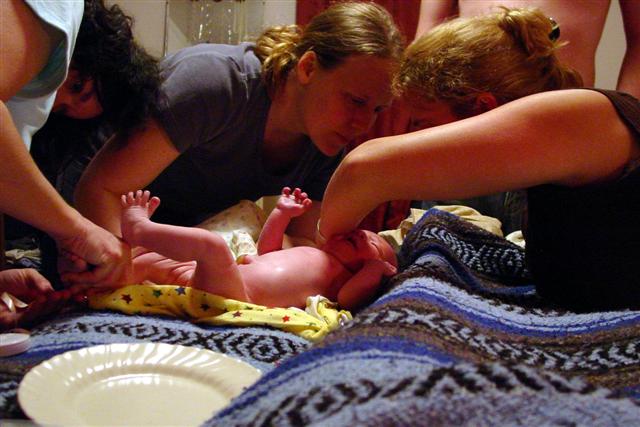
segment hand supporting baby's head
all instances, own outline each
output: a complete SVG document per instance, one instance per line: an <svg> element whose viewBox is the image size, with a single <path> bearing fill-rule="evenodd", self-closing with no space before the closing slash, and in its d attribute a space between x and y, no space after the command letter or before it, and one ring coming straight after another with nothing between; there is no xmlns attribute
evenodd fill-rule
<svg viewBox="0 0 640 427"><path fill-rule="evenodd" d="M397 258L393 249L387 241L376 233L365 230L357 229L350 232L334 236L323 245L322 249L335 257L339 260L351 271L356 271L360 269L366 260L380 260L388 263L395 268L398 265Z"/></svg>

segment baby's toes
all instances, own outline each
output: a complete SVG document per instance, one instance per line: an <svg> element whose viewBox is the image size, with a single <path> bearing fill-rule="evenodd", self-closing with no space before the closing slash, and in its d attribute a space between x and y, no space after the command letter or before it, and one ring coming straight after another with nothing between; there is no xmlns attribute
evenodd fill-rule
<svg viewBox="0 0 640 427"><path fill-rule="evenodd" d="M141 205L141 200L143 196L143 191L141 190L137 190L134 194L134 200L135 204L140 205Z"/></svg>
<svg viewBox="0 0 640 427"><path fill-rule="evenodd" d="M143 191L142 191L139 202L141 206L147 206L150 196L150 192L147 190Z"/></svg>
<svg viewBox="0 0 640 427"><path fill-rule="evenodd" d="M160 200L159 198L154 196L149 200L148 209L148 213L149 217L151 217L160 204Z"/></svg>

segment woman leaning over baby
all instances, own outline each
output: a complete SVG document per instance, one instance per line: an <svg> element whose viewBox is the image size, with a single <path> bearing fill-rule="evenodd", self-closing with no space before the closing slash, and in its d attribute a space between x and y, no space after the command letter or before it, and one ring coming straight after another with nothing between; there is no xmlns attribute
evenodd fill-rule
<svg viewBox="0 0 640 427"><path fill-rule="evenodd" d="M349 142L369 129L379 112L391 102L391 78L404 48L402 38L391 17L383 8L368 2L337 3L315 17L304 29L294 26L276 27L265 31L256 43L242 43L236 46L203 44L186 48L164 59L161 64L163 101L156 116L148 122L144 130L134 133L124 141L109 141L96 156L81 179L76 192L77 206L83 214L116 234L120 233L119 196L132 189L146 188L162 199L163 204L154 216L155 221L183 225L193 225L243 199L255 200L264 195L278 194L283 186L305 188L311 198L320 201L330 177L341 158L342 150ZM319 207L291 226L289 233L313 239L321 202L313 203Z"/></svg>
<svg viewBox="0 0 640 427"><path fill-rule="evenodd" d="M526 258L538 293L547 300L577 310L640 307L640 284L632 262L640 257L640 190L640 102L631 96L617 92L577 88L582 84L579 75L559 63L554 53L560 46L555 37L554 22L538 10L502 9L491 15L452 20L439 26L414 42L408 49L394 86L411 104L413 122L420 131L372 140L356 148L345 157L329 183L322 208L320 236L329 236L354 228L368 212L381 202L398 199L436 200L471 197L526 188Z"/></svg>

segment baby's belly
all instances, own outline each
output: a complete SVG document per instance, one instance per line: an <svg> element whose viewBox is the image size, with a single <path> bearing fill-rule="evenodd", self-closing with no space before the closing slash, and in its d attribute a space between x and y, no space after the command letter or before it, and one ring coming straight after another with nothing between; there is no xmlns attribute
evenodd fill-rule
<svg viewBox="0 0 640 427"><path fill-rule="evenodd" d="M337 288L336 278L339 272L334 268L326 268L326 265L304 265L304 268L288 266L275 267L271 265L259 263L253 263L241 266L243 278L248 287L251 300L256 304L279 307L285 307L294 306L302 308L306 306L306 298L310 296L321 295L333 301L337 299Z"/></svg>

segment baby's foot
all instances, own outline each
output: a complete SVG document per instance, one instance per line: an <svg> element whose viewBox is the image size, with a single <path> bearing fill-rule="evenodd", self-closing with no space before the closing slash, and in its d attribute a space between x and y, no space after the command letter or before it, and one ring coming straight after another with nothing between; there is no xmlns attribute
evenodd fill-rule
<svg viewBox="0 0 640 427"><path fill-rule="evenodd" d="M121 218L121 230L124 240L130 244L135 246L135 232L136 225L147 223L161 202L158 197L150 197L150 192L139 190L135 192L131 192L121 196L121 203L122 207Z"/></svg>
<svg viewBox="0 0 640 427"><path fill-rule="evenodd" d="M301 215L307 211L312 205L312 200L308 198L307 194L296 187L293 191L288 187L284 187L281 195L277 203L277 208L286 213L291 217L296 217Z"/></svg>

